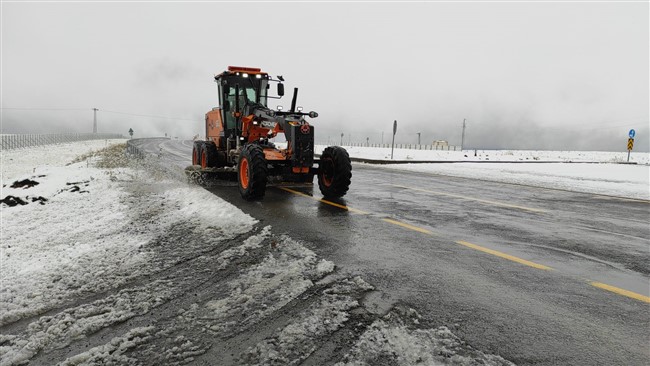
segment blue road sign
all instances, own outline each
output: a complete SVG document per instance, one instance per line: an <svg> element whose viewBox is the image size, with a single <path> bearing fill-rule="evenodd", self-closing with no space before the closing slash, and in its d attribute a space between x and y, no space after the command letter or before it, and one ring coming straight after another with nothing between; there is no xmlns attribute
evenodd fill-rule
<svg viewBox="0 0 650 366"><path fill-rule="evenodd" d="M629 132L629 136L630 138L634 138L635 136L635 130L633 129L632 128Z"/></svg>

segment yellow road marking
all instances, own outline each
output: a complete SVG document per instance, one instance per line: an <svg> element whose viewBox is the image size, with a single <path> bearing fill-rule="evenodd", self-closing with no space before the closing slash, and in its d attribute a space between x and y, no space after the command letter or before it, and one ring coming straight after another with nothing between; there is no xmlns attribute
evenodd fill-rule
<svg viewBox="0 0 650 366"><path fill-rule="evenodd" d="M555 269L550 267L536 263L514 256L501 252L464 241L456 241L457 244L515 262L538 269L551 271ZM624 296L638 300L643 302L650 303L650 297L645 296L637 293L602 283L596 282L589 282L593 286L599 288ZM329 205L360 214L369 214L369 212L356 209L330 201L311 196L302 192L283 187L278 188L297 195L313 199ZM388 218L382 218L382 221L408 229L429 235L435 235L433 232L419 227ZM532 209L519 206L505 204L470 198L451 194L441 193L439 194L459 197L494 204L540 212L545 212L544 210ZM397 187L416 190L420 190L408 187L395 185ZM425 192L436 193L431 191L421 190Z"/></svg>
<svg viewBox="0 0 650 366"><path fill-rule="evenodd" d="M616 287L602 283L596 282L590 282L591 285L620 295L628 297L648 303L650 303L650 297L645 296L631 291L626 290Z"/></svg>
<svg viewBox="0 0 650 366"><path fill-rule="evenodd" d="M288 192L305 197L310 198L329 205L346 210L352 212L360 214L368 214L370 213L357 209L351 208L351 207L340 204L323 199L320 199L316 197L306 194L302 192L291 189L284 187L278 187L281 189Z"/></svg>
<svg viewBox="0 0 650 366"><path fill-rule="evenodd" d="M434 234L431 231L421 228L408 224L398 221L386 218L384 218L381 220L395 225L396 225L412 230L420 232L425 234L432 235Z"/></svg>
<svg viewBox="0 0 650 366"><path fill-rule="evenodd" d="M456 241L456 243L470 248L484 252L490 254L522 264L539 269L546 270L554 270L550 267L546 266L529 261L520 258L501 252L483 247L478 245L463 241Z"/></svg>
<svg viewBox="0 0 650 366"><path fill-rule="evenodd" d="M417 188L399 185L391 185L393 186L406 189L412 190L439 195L458 198L489 204L499 206L519 209L534 212L538 212L542 213L546 212L546 210L515 205L505 203L501 202L487 200L460 195L442 192L428 190Z"/></svg>
<svg viewBox="0 0 650 366"><path fill-rule="evenodd" d="M614 196L602 195L595 195L591 198L603 199L610 200L616 200L626 202L634 202L650 204L650 200L640 199L631 198Z"/></svg>

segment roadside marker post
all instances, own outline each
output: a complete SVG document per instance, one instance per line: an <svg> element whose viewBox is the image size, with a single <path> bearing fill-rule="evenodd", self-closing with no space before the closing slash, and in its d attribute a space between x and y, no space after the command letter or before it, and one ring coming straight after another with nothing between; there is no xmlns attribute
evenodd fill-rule
<svg viewBox="0 0 650 366"><path fill-rule="evenodd" d="M628 153L627 162L629 162L631 150L633 149L634 140L633 138L629 138L628 140L627 147Z"/></svg>
<svg viewBox="0 0 650 366"><path fill-rule="evenodd" d="M632 129L629 132L629 136L627 146L628 153L627 162L629 162L630 156L630 154L633 148L634 143L635 131L636 130Z"/></svg>

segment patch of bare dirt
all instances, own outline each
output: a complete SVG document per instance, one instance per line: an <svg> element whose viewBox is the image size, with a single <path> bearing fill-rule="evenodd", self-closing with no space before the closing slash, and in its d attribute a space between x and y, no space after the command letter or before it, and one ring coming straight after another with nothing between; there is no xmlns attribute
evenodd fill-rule
<svg viewBox="0 0 650 366"><path fill-rule="evenodd" d="M16 181L9 187L12 188L21 188L26 189L31 188L39 184L36 180L25 179L20 181Z"/></svg>

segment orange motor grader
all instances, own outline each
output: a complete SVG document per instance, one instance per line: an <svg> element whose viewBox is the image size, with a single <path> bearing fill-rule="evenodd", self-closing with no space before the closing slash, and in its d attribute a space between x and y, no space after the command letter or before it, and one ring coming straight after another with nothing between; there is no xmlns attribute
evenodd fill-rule
<svg viewBox="0 0 650 366"><path fill-rule="evenodd" d="M349 156L346 150L338 146L327 147L318 159L314 159L314 128L304 117L317 118L317 112L303 112L301 107L296 107L298 89L294 88L290 110L285 111L280 107L275 110L269 109L267 99L280 99L284 94L283 76L275 78L257 68L229 66L227 70L214 77L218 89L219 105L205 114L205 139L194 141L192 157L194 171L236 174L240 193L243 198L248 200L261 199L265 193L267 182L279 182L312 183L315 174L323 196L335 198L345 195L351 182L351 165ZM277 83L277 96L268 96L271 83ZM270 140L283 134L287 143L276 144Z"/></svg>

